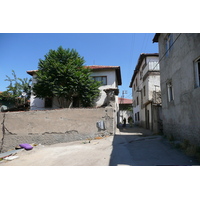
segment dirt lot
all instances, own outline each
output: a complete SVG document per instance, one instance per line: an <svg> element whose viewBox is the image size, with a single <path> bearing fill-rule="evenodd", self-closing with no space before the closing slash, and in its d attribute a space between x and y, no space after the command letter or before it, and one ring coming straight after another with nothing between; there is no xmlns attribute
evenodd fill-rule
<svg viewBox="0 0 200 200"><path fill-rule="evenodd" d="M112 150L112 144L113 136L109 136L111 137L106 137L102 139L78 141L66 143L62 143L51 145L39 145L28 151L24 150L21 152L17 153L18 158L14 160L10 161L0 161L0 165L13 166L100 166L105 165L105 166L109 165L110 157Z"/></svg>

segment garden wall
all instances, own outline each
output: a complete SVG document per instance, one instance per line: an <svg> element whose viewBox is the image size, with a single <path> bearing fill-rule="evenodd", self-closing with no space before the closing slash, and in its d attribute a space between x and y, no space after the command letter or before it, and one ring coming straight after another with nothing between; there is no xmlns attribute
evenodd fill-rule
<svg viewBox="0 0 200 200"><path fill-rule="evenodd" d="M80 108L74 109L63 109L51 110L39 111L17 112L12 112L0 113L0 151L3 152L14 148L18 145L22 143L50 144L79 140L86 139L91 139L95 137L105 135L114 134L116 122L115 121L114 111L112 107L107 107L105 108L98 108L84 109ZM98 128L97 124L104 125L99 127Z"/></svg>

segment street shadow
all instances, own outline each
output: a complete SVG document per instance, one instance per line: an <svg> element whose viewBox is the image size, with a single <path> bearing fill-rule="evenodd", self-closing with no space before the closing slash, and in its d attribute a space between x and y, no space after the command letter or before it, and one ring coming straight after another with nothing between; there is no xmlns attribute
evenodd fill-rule
<svg viewBox="0 0 200 200"><path fill-rule="evenodd" d="M187 156L179 149L173 147L171 143L161 135L155 135L150 131L142 128L136 127L125 127L119 127L120 132L114 135L113 144L113 149L111 154L109 166L114 166L171 166L186 166L199 165L196 160L192 157Z"/></svg>

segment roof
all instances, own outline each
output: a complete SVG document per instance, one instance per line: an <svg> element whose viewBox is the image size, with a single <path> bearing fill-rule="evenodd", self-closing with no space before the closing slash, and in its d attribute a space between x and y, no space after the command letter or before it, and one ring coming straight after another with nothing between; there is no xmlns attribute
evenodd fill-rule
<svg viewBox="0 0 200 200"><path fill-rule="evenodd" d="M97 65L94 65L90 66L84 66L87 67L93 70L93 71L106 70L114 69L116 72L117 79L118 81L118 85L121 85L122 83L121 75L120 66L111 66ZM28 70L30 71L26 71L29 75L33 76L38 70Z"/></svg>
<svg viewBox="0 0 200 200"><path fill-rule="evenodd" d="M133 103L132 99L120 98L119 96L118 99L119 104L132 104Z"/></svg>
<svg viewBox="0 0 200 200"><path fill-rule="evenodd" d="M143 59L147 57L153 56L157 57L160 55L157 53L143 53L141 54L140 54L137 65L136 65L133 76L132 77L129 87L131 88L136 75L138 72L141 66Z"/></svg>
<svg viewBox="0 0 200 200"><path fill-rule="evenodd" d="M160 33L156 33L153 39L153 43L158 42L158 39L160 35Z"/></svg>
<svg viewBox="0 0 200 200"><path fill-rule="evenodd" d="M33 76L38 70L28 70L30 71L26 71L29 75Z"/></svg>
<svg viewBox="0 0 200 200"><path fill-rule="evenodd" d="M85 66L87 67L93 70L93 71L108 70L114 69L116 72L117 79L118 81L118 85L122 85L121 73L120 66L112 66L98 65L93 65L89 66Z"/></svg>
<svg viewBox="0 0 200 200"><path fill-rule="evenodd" d="M121 67L117 66L112 66L98 65L93 65L89 66L85 66L91 69L117 69Z"/></svg>

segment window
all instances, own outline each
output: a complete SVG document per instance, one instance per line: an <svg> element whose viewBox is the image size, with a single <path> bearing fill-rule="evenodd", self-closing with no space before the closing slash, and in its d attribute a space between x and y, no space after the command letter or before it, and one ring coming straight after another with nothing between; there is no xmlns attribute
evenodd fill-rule
<svg viewBox="0 0 200 200"><path fill-rule="evenodd" d="M194 64L195 70L194 68L195 76L195 88L198 87L200 87L200 58L198 59L194 62Z"/></svg>
<svg viewBox="0 0 200 200"><path fill-rule="evenodd" d="M137 77L136 79L136 88L137 86Z"/></svg>
<svg viewBox="0 0 200 200"><path fill-rule="evenodd" d="M166 55L167 57L169 54L169 52L173 42L173 35L172 34L168 34L165 39Z"/></svg>
<svg viewBox="0 0 200 200"><path fill-rule="evenodd" d="M135 113L135 121L140 121L140 119L139 112Z"/></svg>
<svg viewBox="0 0 200 200"><path fill-rule="evenodd" d="M169 103L170 102L174 100L173 89L172 82L171 81L167 83L167 88L168 98Z"/></svg>
<svg viewBox="0 0 200 200"><path fill-rule="evenodd" d="M144 85L143 90L143 96L146 96L146 89Z"/></svg>
<svg viewBox="0 0 200 200"><path fill-rule="evenodd" d="M140 121L140 116L138 111L137 116L138 121Z"/></svg>
<svg viewBox="0 0 200 200"><path fill-rule="evenodd" d="M45 97L45 108L52 108L52 98L47 97L46 99Z"/></svg>
<svg viewBox="0 0 200 200"><path fill-rule="evenodd" d="M143 77L143 71L140 71L140 81Z"/></svg>
<svg viewBox="0 0 200 200"><path fill-rule="evenodd" d="M139 100L137 96L137 105L139 105Z"/></svg>
<svg viewBox="0 0 200 200"><path fill-rule="evenodd" d="M102 83L102 85L107 85L107 77L105 76L93 76L92 78L96 81L98 81Z"/></svg>

